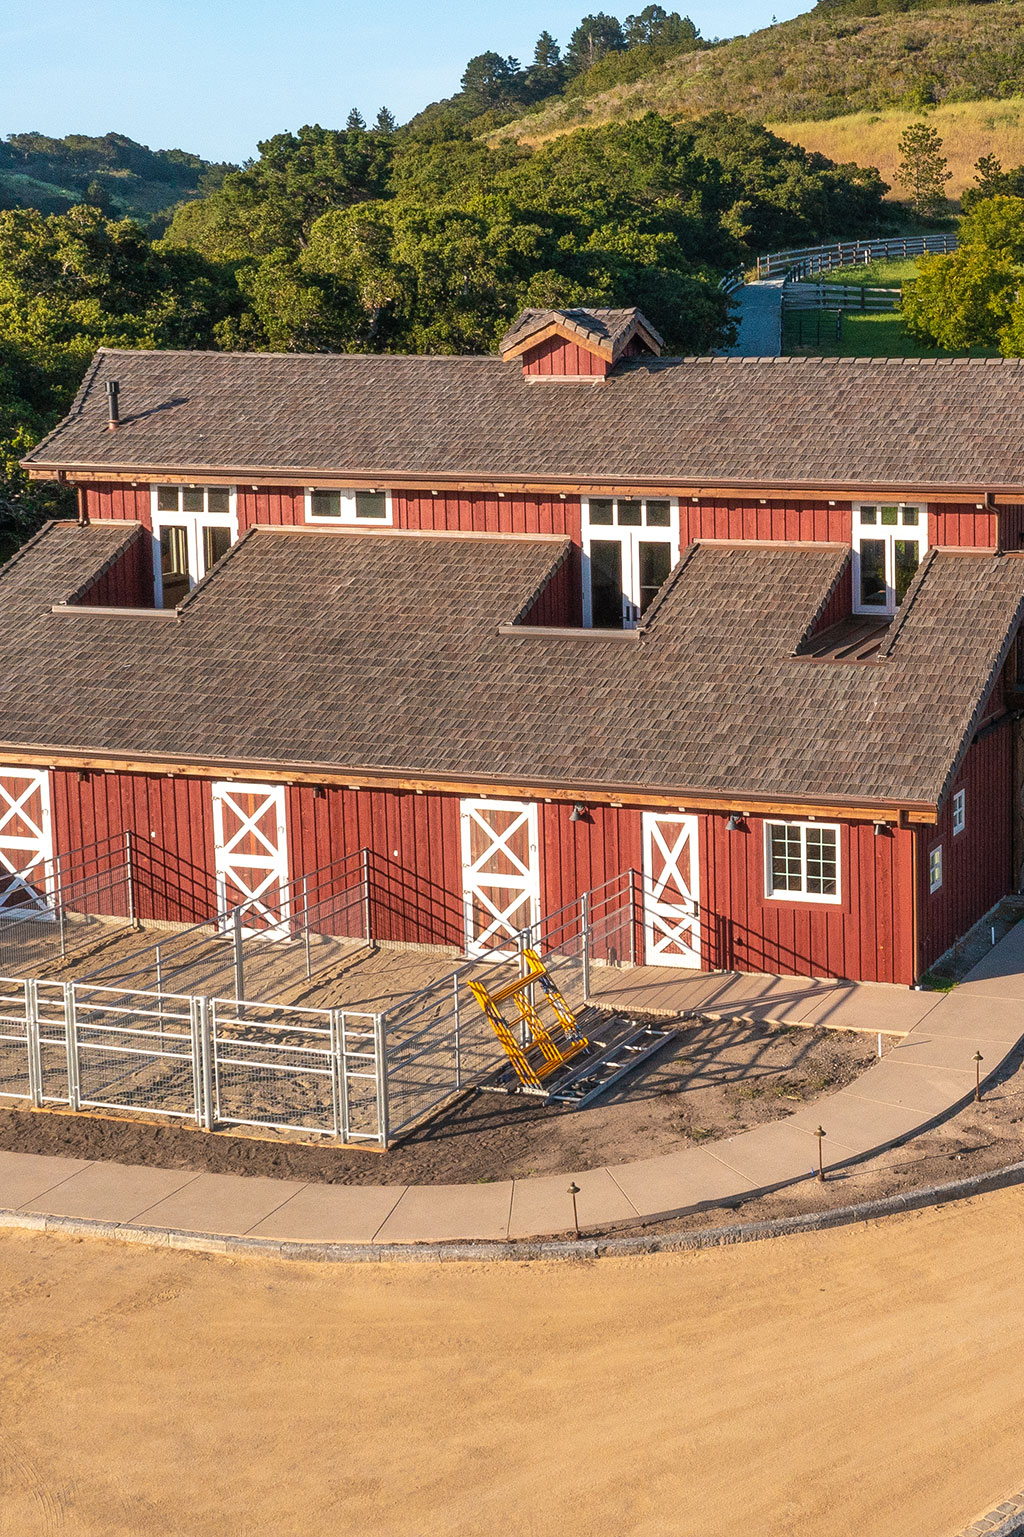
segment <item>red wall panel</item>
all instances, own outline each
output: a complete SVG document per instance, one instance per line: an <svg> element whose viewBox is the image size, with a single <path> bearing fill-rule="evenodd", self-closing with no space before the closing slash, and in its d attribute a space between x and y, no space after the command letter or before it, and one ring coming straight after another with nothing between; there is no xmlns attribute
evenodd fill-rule
<svg viewBox="0 0 1024 1537"><path fill-rule="evenodd" d="M149 484L132 485L112 483L98 483L83 488L88 518L139 521L151 529L151 489Z"/></svg>
<svg viewBox="0 0 1024 1537"><path fill-rule="evenodd" d="M529 375L605 377L610 371L610 365L598 355L579 345L556 336L547 339L522 357L523 372ZM514 359L506 365L514 368L518 364Z"/></svg>
<svg viewBox="0 0 1024 1537"><path fill-rule="evenodd" d="M1012 801L1013 745L1008 714L971 746L935 828L923 828L919 834L919 918L922 968L929 966L1006 894L1014 889L1012 865ZM929 852L940 844L943 852L943 884L935 894L929 893ZM966 791L966 823L964 831L954 836L952 828L953 793L961 788Z"/></svg>
<svg viewBox="0 0 1024 1537"><path fill-rule="evenodd" d="M832 542L849 545L852 537L852 517L849 505L834 506L818 503L784 504L774 503L766 505L747 501L695 502L683 497L680 501L680 540L682 549L696 539L761 540L803 542Z"/></svg>
<svg viewBox="0 0 1024 1537"><path fill-rule="evenodd" d="M253 524L296 526L305 524L305 493L303 488L278 488L253 491L249 486L237 488L236 503L240 536Z"/></svg>
<svg viewBox="0 0 1024 1537"><path fill-rule="evenodd" d="M152 541L148 533L140 529L127 547L76 599L77 603L89 606L152 607L154 595Z"/></svg>
<svg viewBox="0 0 1024 1537"><path fill-rule="evenodd" d="M435 496L426 491L397 491L392 495L395 527L433 531L472 531L495 534L506 533L551 533L565 535L578 544L581 538L580 502L578 497L547 497L475 492L440 492Z"/></svg>
<svg viewBox="0 0 1024 1537"><path fill-rule="evenodd" d="M983 548L994 548L996 541L996 516L993 512L981 511L972 506L933 504L929 510L929 545Z"/></svg>
<svg viewBox="0 0 1024 1537"><path fill-rule="evenodd" d="M91 772L81 776L74 770L56 770L52 773L54 849L62 857L62 878L71 884L97 875L97 851L90 847L98 842L106 848L121 850L125 832L131 830L136 858L136 908L139 918L187 923L199 922L216 911L211 791L209 781L153 775ZM120 911L117 906L104 907L102 899L89 903L88 911Z"/></svg>
<svg viewBox="0 0 1024 1537"><path fill-rule="evenodd" d="M782 900L765 896L764 818L747 817L738 831L727 832L725 816L702 817L702 936L705 968L884 981L909 985L914 979L913 938L913 833L895 828L877 837L872 823L840 823L842 901L836 904Z"/></svg>

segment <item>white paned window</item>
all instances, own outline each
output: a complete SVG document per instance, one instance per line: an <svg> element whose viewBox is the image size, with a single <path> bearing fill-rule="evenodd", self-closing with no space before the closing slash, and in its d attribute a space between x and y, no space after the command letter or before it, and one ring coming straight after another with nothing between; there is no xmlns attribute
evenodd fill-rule
<svg viewBox="0 0 1024 1537"><path fill-rule="evenodd" d="M954 835L958 835L964 831L966 824L966 791L962 789L955 792L953 799L952 815L953 831Z"/></svg>
<svg viewBox="0 0 1024 1537"><path fill-rule="evenodd" d="M583 498L582 509L583 591L584 625L589 628L635 628L679 559L679 501L668 498Z"/></svg>
<svg viewBox="0 0 1024 1537"><path fill-rule="evenodd" d="M161 485L152 487L151 511L154 541L155 606L167 608L176 607L239 537L235 488L174 485Z"/></svg>
<svg viewBox="0 0 1024 1537"><path fill-rule="evenodd" d="M931 894L936 893L943 885L943 856L941 844L929 851L929 889Z"/></svg>
<svg viewBox="0 0 1024 1537"><path fill-rule="evenodd" d="M305 494L305 516L308 523L339 524L357 524L389 526L393 520L391 492L383 490L334 490L308 489Z"/></svg>
<svg viewBox="0 0 1024 1537"><path fill-rule="evenodd" d="M883 618L894 615L903 600L927 548L927 508L921 505L872 503L853 505L854 612Z"/></svg>
<svg viewBox="0 0 1024 1537"><path fill-rule="evenodd" d="M839 826L834 824L771 821L765 824L765 896L780 899L838 903L841 899Z"/></svg>

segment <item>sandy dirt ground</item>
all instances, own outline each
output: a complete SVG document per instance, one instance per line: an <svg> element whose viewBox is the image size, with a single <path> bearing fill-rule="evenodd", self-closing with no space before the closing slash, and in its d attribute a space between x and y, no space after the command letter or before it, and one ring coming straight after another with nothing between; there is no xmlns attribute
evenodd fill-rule
<svg viewBox="0 0 1024 1537"><path fill-rule="evenodd" d="M1 1235L0 1532L9 1537L56 1533L145 1537L339 1534L343 1537L591 1537L950 1537L1024 1483L1024 1380L1020 1368L1024 1275L1019 1264L1024 1188L869 1225L730 1249L574 1264L312 1266L207 1256L16 1232Z"/></svg>

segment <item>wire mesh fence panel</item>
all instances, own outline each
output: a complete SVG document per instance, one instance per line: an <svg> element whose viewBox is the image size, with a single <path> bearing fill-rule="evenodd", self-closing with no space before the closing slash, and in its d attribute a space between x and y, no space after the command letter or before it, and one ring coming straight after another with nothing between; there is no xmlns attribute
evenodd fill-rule
<svg viewBox="0 0 1024 1537"><path fill-rule="evenodd" d="M36 1057L38 1076L38 1102L43 1103L57 1102L67 1104L71 1097L68 1053L67 1012L67 990L64 984L39 979L35 984L35 1005Z"/></svg>
<svg viewBox="0 0 1024 1537"><path fill-rule="evenodd" d="M28 994L29 982L25 979L0 977L0 1097L27 1100L31 1098L28 1031Z"/></svg>
<svg viewBox="0 0 1024 1537"><path fill-rule="evenodd" d="M218 1122L322 1133L352 1140L378 1140L377 1064L373 1015L345 1015L346 1060L341 1061L341 1026L336 1011L215 998L211 1003L210 1033L214 1119Z"/></svg>
<svg viewBox="0 0 1024 1537"><path fill-rule="evenodd" d="M183 995L98 986L91 983L75 983L68 987L68 1028L71 1034L72 1098L81 1107L140 1110L159 1115L201 1120L201 1065L196 1017L196 1001Z"/></svg>
<svg viewBox="0 0 1024 1537"><path fill-rule="evenodd" d="M118 940L135 925L134 877L130 841L118 836L43 862L39 903L5 910L0 915L0 969L4 974L35 973L91 946L102 947L107 941Z"/></svg>

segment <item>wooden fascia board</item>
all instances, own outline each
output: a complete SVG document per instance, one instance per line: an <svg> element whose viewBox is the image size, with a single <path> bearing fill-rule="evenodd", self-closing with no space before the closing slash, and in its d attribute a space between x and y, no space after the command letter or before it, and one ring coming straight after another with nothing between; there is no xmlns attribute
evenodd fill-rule
<svg viewBox="0 0 1024 1537"><path fill-rule="evenodd" d="M663 807L683 811L799 816L867 821L935 823L938 809L928 802L873 799L843 801L824 797L797 797L786 799L748 794L713 794L660 787L645 789L604 785L554 783L496 778L486 782L457 776L438 778L402 772L367 771L306 764L293 765L260 761L189 760L172 756L137 755L120 757L88 751L62 750L29 745L0 749L0 766L20 766L93 772L158 774L174 777L335 786L357 790L394 790L478 796L513 796L530 800L626 807Z"/></svg>
<svg viewBox="0 0 1024 1537"><path fill-rule="evenodd" d="M682 477L612 477L586 479L554 476L512 478L497 476L382 470L372 473L329 473L300 468L273 469L245 467L232 470L199 466L118 466L60 465L25 461L22 465L31 480L51 480L58 477L71 484L148 484L164 482L232 486L242 490L367 488L414 492L427 497L433 492L475 492L569 498L583 495L677 497L681 500L803 501L825 499L843 504L866 499L934 502L981 507L990 496L998 506L1024 504L1024 488L976 488L923 484L878 485L841 482L714 481L709 483L689 481Z"/></svg>

